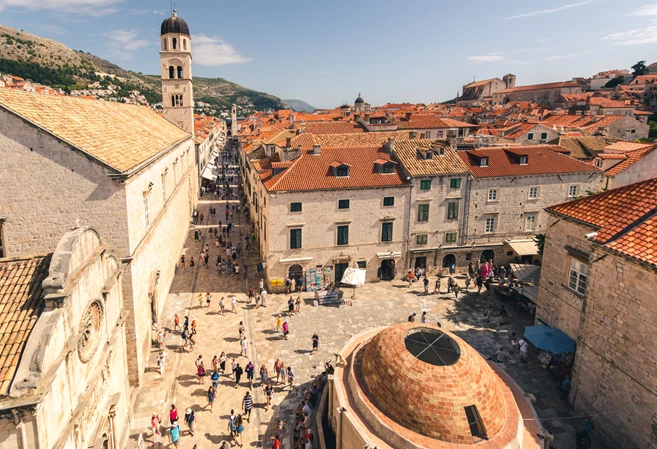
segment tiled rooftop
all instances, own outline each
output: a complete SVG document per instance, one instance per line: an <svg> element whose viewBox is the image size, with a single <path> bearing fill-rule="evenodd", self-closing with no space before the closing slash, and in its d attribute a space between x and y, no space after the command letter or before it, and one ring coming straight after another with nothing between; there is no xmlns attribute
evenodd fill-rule
<svg viewBox="0 0 657 449"><path fill-rule="evenodd" d="M657 178L648 180L625 186L550 207L547 210L562 216L572 218L598 229L598 233L594 240L599 243L613 250L657 267L656 241L657 229Z"/></svg>
<svg viewBox="0 0 657 449"><path fill-rule="evenodd" d="M359 125L355 123L345 122L313 122L305 124L305 132L315 134L335 134L358 133L364 132L364 129Z"/></svg>
<svg viewBox="0 0 657 449"><path fill-rule="evenodd" d="M421 140L401 141L395 141L395 154L402 164L404 168L410 176L436 175L445 174L463 174L471 172L466 165L457 154L444 140L426 139ZM417 153L417 149L428 149L434 147L438 152L441 147L445 153L441 156L435 154L432 159L421 159Z"/></svg>
<svg viewBox="0 0 657 449"><path fill-rule="evenodd" d="M574 88L579 87L578 83L571 81L565 81L563 82L558 82L539 84L532 85L518 86L512 88L508 88L497 92L497 94L500 94L516 92L547 89L564 88Z"/></svg>
<svg viewBox="0 0 657 449"><path fill-rule="evenodd" d="M50 255L25 259L0 259L0 396L7 396L22 354L23 349L40 314L44 303L43 299L42 282L47 277L50 263Z"/></svg>
<svg viewBox="0 0 657 449"><path fill-rule="evenodd" d="M106 101L81 99L68 96L52 96L4 89L0 89L0 106L24 118L120 172L126 172L149 159L174 144L190 136L147 107L138 106Z"/></svg>
<svg viewBox="0 0 657 449"><path fill-rule="evenodd" d="M533 146L518 146L503 148L481 148L474 151L466 151L457 153L476 178L539 175L570 173L601 172L596 168L563 154L564 148L552 145L537 145ZM512 156L521 152L528 156L527 164L521 164ZM488 166L481 167L478 160L482 157L488 157Z"/></svg>
<svg viewBox="0 0 657 449"><path fill-rule="evenodd" d="M628 152L622 155L624 160L612 167L607 170L605 174L609 176L615 176L626 170L657 149L657 145L653 145L648 147Z"/></svg>
<svg viewBox="0 0 657 449"><path fill-rule="evenodd" d="M301 134L292 139L291 146L295 148L300 144L304 149L311 148L316 144L329 148L342 148L349 147L353 148L362 147L376 147L380 146L390 138L398 140L409 140L409 131L396 131L394 132L377 132L357 133L335 134L311 134L307 133Z"/></svg>

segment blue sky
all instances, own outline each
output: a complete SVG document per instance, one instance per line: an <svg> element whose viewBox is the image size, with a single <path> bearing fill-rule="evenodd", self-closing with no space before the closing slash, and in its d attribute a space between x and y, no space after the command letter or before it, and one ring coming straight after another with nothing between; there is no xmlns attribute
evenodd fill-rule
<svg viewBox="0 0 657 449"><path fill-rule="evenodd" d="M657 1L625 0L508 0L501 2L486 0L359 0L334 0L330 2L279 0L177 0L178 14L188 22L193 36L194 75L225 78L247 87L287 98L302 99L317 107L334 107L346 101L352 103L360 90L366 101L376 105L388 102L435 102L453 98L460 86L472 80L516 74L518 85L565 80L578 76L589 76L605 69L628 68L638 60L657 61ZM158 73L159 30L160 22L170 14L170 0L0 0L0 23L60 41L73 48L96 54L125 68L146 73Z"/></svg>

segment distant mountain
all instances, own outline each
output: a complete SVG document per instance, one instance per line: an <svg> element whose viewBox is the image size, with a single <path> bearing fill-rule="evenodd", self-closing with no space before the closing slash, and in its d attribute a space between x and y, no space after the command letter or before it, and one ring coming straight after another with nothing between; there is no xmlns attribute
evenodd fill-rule
<svg viewBox="0 0 657 449"><path fill-rule="evenodd" d="M88 89L90 84L101 82L103 87L109 83L118 86L115 96L119 98L129 96L129 92L137 90L152 104L160 103L161 99L161 85L159 75L146 75L126 70L110 62L89 53L72 49L59 42L0 25L0 73L7 73L45 85L60 88L66 91ZM221 78L194 77L195 102L200 102L216 112L229 112L233 103L238 104L239 114L243 116L253 112L268 109L283 109L284 105L278 97L246 88Z"/></svg>
<svg viewBox="0 0 657 449"><path fill-rule="evenodd" d="M286 100L282 100L283 104L297 112L313 112L318 109L301 100L291 99Z"/></svg>

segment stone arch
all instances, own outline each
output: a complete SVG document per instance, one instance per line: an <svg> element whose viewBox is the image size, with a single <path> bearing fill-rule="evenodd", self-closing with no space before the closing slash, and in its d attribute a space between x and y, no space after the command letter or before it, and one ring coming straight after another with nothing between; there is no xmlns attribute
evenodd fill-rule
<svg viewBox="0 0 657 449"><path fill-rule="evenodd" d="M481 254L480 258L480 262L483 263L490 261L488 260L494 261L495 255L494 251L489 249L490 250L484 250Z"/></svg>
<svg viewBox="0 0 657 449"><path fill-rule="evenodd" d="M187 43L186 39L183 39L183 50L187 50Z"/></svg>
<svg viewBox="0 0 657 449"><path fill-rule="evenodd" d="M175 95L171 95L171 106L174 107L176 106L176 100Z"/></svg>
<svg viewBox="0 0 657 449"><path fill-rule="evenodd" d="M175 71L174 66L169 66L169 79L173 79L175 76Z"/></svg>
<svg viewBox="0 0 657 449"><path fill-rule="evenodd" d="M447 268L456 263L456 258L454 254L448 254L443 257L442 266L443 268Z"/></svg>
<svg viewBox="0 0 657 449"><path fill-rule="evenodd" d="M166 37L162 39L162 46L163 50L167 50L168 48L168 44L167 39Z"/></svg>
<svg viewBox="0 0 657 449"><path fill-rule="evenodd" d="M179 78L179 79L183 78L183 68L182 66L178 66L177 69L177 78Z"/></svg>
<svg viewBox="0 0 657 449"><path fill-rule="evenodd" d="M177 38L174 37L172 40L172 49L175 50L177 49Z"/></svg>

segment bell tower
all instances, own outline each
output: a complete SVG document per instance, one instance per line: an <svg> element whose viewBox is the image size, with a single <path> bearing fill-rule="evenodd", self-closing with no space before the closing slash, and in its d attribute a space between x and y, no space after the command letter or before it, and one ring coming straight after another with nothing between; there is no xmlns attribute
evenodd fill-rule
<svg viewBox="0 0 657 449"><path fill-rule="evenodd" d="M194 134L194 110L192 72L191 38L188 26L184 20L178 17L175 8L171 17L164 20L161 26L161 47L160 56L162 87L162 102L164 114L164 118L190 134Z"/></svg>

